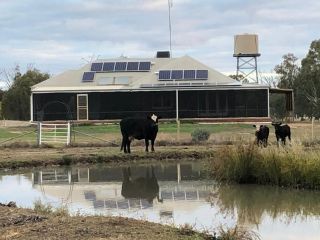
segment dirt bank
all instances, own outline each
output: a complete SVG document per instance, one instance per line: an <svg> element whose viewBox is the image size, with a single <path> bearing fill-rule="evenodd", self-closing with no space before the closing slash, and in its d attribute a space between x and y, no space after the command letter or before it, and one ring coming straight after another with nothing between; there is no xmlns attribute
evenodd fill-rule
<svg viewBox="0 0 320 240"><path fill-rule="evenodd" d="M110 239L114 240L135 239L155 239L159 240L188 239L209 239L209 236L195 232L187 228L176 228L148 222L116 217L90 216L77 216L71 217L67 215L61 215L52 213L46 214L39 214L33 210L4 206L0 205L0 239L39 239L62 240L66 239L70 240L93 239Z"/></svg>
<svg viewBox="0 0 320 240"><path fill-rule="evenodd" d="M125 162L145 160L171 160L176 159L176 160L208 158L214 154L214 148L203 146L177 146L171 147L165 146L167 147L157 147L156 152L151 152L147 153L138 147L130 154L125 154L120 152L118 147L76 147L54 148L4 148L0 150L0 169L6 168L10 169L30 167L36 167L60 165L83 164L117 162Z"/></svg>

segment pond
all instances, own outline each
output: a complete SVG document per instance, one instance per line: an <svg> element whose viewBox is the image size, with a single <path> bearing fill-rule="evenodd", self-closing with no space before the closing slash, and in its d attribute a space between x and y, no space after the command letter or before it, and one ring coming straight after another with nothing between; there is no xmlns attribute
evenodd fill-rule
<svg viewBox="0 0 320 240"><path fill-rule="evenodd" d="M320 192L315 191L295 190L284 189L270 186L244 185L219 185L215 180L207 180L202 162L188 162L174 163L135 164L119 166L97 165L86 167L48 168L32 170L27 170L17 173L4 172L0 173L0 202L5 203L15 201L20 207L32 207L36 199L56 207L63 205L68 207L71 214L99 214L128 217L162 223L179 225L190 224L196 229L212 232L220 225L231 227L238 224L258 232L262 239L315 239L320 239Z"/></svg>

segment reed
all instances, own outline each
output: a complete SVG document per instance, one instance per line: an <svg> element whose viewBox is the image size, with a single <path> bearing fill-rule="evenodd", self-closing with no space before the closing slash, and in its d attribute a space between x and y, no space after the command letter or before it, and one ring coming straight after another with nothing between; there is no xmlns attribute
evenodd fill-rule
<svg viewBox="0 0 320 240"><path fill-rule="evenodd" d="M217 157L211 160L209 166L214 177L221 181L241 183L248 183L269 184L284 187L288 187L312 189L320 189L320 151L316 150L311 150L307 151L299 146L293 146L284 148L273 146L263 149L257 147L253 145L245 146L241 145L239 146L227 146L217 152Z"/></svg>

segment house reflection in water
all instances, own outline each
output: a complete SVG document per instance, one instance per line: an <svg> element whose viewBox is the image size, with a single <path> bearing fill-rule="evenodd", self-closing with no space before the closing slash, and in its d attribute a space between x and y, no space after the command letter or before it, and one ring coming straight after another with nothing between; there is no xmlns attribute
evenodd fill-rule
<svg viewBox="0 0 320 240"><path fill-rule="evenodd" d="M57 169L50 171L38 171L33 173L33 181L34 187L42 191L42 193L58 199L66 203L75 204L85 209L92 209L113 212L117 212L125 210L130 211L151 210L157 213L160 218L172 218L174 209L187 210L191 208L196 208L207 201L210 191L216 187L213 181L205 180L201 165L196 163L183 163L181 164L170 164L150 166L144 165L136 165L128 167L103 167L81 168Z"/></svg>

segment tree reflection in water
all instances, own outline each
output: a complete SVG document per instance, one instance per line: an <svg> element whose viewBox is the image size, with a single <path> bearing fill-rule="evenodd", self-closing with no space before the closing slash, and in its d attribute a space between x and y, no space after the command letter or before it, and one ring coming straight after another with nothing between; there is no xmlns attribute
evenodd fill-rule
<svg viewBox="0 0 320 240"><path fill-rule="evenodd" d="M258 226L261 223L263 215L269 215L272 219L281 218L288 224L298 218L305 219L312 216L319 217L320 215L320 192L303 190L289 189L285 189L272 186L246 185L221 185L215 192L210 195L209 200L212 205L216 205L220 210L222 214L230 215L237 218L237 224L254 224Z"/></svg>

